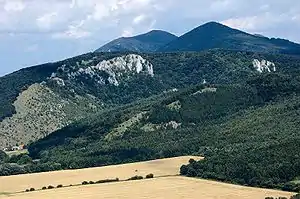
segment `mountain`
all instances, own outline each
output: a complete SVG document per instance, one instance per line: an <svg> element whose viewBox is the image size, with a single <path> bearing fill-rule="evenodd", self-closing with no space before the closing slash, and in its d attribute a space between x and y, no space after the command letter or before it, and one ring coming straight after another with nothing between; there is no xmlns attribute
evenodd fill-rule
<svg viewBox="0 0 300 199"><path fill-rule="evenodd" d="M209 51L201 53L153 53L149 54L113 53L90 53L55 63L51 63L24 69L0 78L0 86L1 90L0 99L1 108L0 115L0 143L2 147L12 146L23 143L27 144L44 137L51 133L88 116L117 106L129 104L141 99L150 97L170 90L183 88L204 82L223 84L238 83L255 74L278 71L284 73L293 71L297 74L298 67L297 58L284 56L278 57L271 55L261 55L223 51Z"/></svg>
<svg viewBox="0 0 300 199"><path fill-rule="evenodd" d="M211 49L223 49L245 51L249 51L269 53L300 54L300 45L283 39L278 39L263 37L260 35L254 35L246 33L236 29L233 29L229 27L216 22L210 22L196 28L189 32L172 41L159 49L157 51L165 52L188 51L201 51Z"/></svg>
<svg viewBox="0 0 300 199"><path fill-rule="evenodd" d="M245 83L222 85L210 84L198 85L185 89L178 89L171 92L159 94L132 104L111 109L74 123L30 145L29 150L32 157L64 169L99 166L191 154L202 155L206 157L205 163L191 164L184 174L190 176L200 176L204 178L214 179L255 186L284 189L293 191L284 184L297 180L300 173L299 166L300 162L299 153L300 127L299 123L300 78L276 73L265 73L249 79Z"/></svg>
<svg viewBox="0 0 300 199"><path fill-rule="evenodd" d="M177 38L177 36L167 32L159 30L152 30L150 32L132 37L125 37L119 38L108 43L96 50L96 52L153 52L160 48L161 47Z"/></svg>
<svg viewBox="0 0 300 199"><path fill-rule="evenodd" d="M14 146L23 143L28 145L29 154L2 158L0 166L0 175L6 175L99 166L191 154L206 156L204 163L191 161L190 165L182 167L181 174L256 186L282 189L294 191L300 175L299 143L300 117L300 57L296 56L216 49L201 52L143 53L124 53L120 52L108 53L90 53L58 62L45 64L24 69L0 78L0 102L1 106L0 137L0 146L5 147Z"/></svg>

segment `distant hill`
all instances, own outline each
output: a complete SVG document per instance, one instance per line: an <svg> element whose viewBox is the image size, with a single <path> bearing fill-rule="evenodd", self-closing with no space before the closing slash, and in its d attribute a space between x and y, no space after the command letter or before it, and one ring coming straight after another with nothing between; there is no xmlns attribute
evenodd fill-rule
<svg viewBox="0 0 300 199"><path fill-rule="evenodd" d="M260 35L254 35L235 29L229 27L216 22L210 22L196 28L164 46L157 50L162 52L185 51L199 51L211 49L222 49L233 50L248 51L268 53L300 54L300 45L289 41L288 40L263 37Z"/></svg>
<svg viewBox="0 0 300 199"><path fill-rule="evenodd" d="M170 42L177 38L178 37L174 35L165 31L157 30L152 30L150 32L136 36L132 37L125 37L119 38L108 43L95 51L98 52L129 52L127 51L136 52L153 52Z"/></svg>

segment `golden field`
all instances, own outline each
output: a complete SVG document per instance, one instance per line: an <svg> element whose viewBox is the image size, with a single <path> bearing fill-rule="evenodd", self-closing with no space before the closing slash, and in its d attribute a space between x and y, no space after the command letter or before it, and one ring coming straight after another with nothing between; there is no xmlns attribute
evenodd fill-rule
<svg viewBox="0 0 300 199"><path fill-rule="evenodd" d="M114 183L82 186L65 188L27 193L15 194L5 196L5 195L0 196L1 199L99 199L120 199L118 198L127 199L143 199L147 198L156 199L200 199L198 198L207 199L263 199L267 196L279 197L280 196L290 197L292 194L286 192L246 187L204 180L175 176L173 177L165 177L153 179L136 181L120 182Z"/></svg>
<svg viewBox="0 0 300 199"><path fill-rule="evenodd" d="M175 175L179 174L179 169L183 164L187 164L190 158L197 160L203 159L201 157L185 156L184 157L180 157L142 162L119 165L110 166L75 170L70 170L60 171L41 173L20 175L4 177L0 177L0 193L11 193L23 191L30 188L40 189L44 186L50 186L48 185L56 186L60 184L67 186L71 184L80 184L84 181L95 181L99 180L108 179L119 178L120 180L124 180L136 175L145 176L150 173L152 173L156 176L162 176Z"/></svg>
<svg viewBox="0 0 300 199"><path fill-rule="evenodd" d="M94 199L98 198L105 199L129 198L138 199L148 198L155 199L196 199L200 198L207 199L264 199L268 196L277 197L290 197L292 193L275 190L263 189L241 186L199 179L178 176L180 166L187 163L190 158L198 160L203 159L200 157L185 156L181 157L143 162L128 164L94 168L43 173L4 177L0 177L0 199ZM16 193L32 187L39 190L43 186L63 184L67 186L71 184L79 184L85 180L93 180L93 181L110 178L115 178L126 179L135 175L140 175L144 176L152 172L158 178L133 181L126 181L110 183L80 186L75 186L56 189L30 192Z"/></svg>

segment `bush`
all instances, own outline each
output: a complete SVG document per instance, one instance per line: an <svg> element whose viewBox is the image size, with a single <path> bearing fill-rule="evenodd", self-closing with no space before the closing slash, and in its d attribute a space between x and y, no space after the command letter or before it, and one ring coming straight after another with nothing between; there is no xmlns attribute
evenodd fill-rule
<svg viewBox="0 0 300 199"><path fill-rule="evenodd" d="M48 189L54 189L54 186L50 185L49 184Z"/></svg>
<svg viewBox="0 0 300 199"><path fill-rule="evenodd" d="M48 188L46 187L42 187L42 190L46 190Z"/></svg>
<svg viewBox="0 0 300 199"><path fill-rule="evenodd" d="M192 164L196 162L192 157L189 161L189 164Z"/></svg>
<svg viewBox="0 0 300 199"><path fill-rule="evenodd" d="M93 181L89 181L89 184L95 184L95 182Z"/></svg>
<svg viewBox="0 0 300 199"><path fill-rule="evenodd" d="M106 183L114 182L118 182L119 180L119 178L115 178L117 179L110 179L100 180L96 181L97 184Z"/></svg>
<svg viewBox="0 0 300 199"><path fill-rule="evenodd" d="M293 196L292 195L291 199L300 199L300 194L297 194Z"/></svg>
<svg viewBox="0 0 300 199"><path fill-rule="evenodd" d="M27 189L26 188L26 192L29 192L31 190Z"/></svg>
<svg viewBox="0 0 300 199"><path fill-rule="evenodd" d="M134 176L128 179L129 180L139 180L143 179L143 176Z"/></svg>
<svg viewBox="0 0 300 199"><path fill-rule="evenodd" d="M29 192L30 191L35 191L35 189L34 188L30 188Z"/></svg>
<svg viewBox="0 0 300 199"><path fill-rule="evenodd" d="M151 172L151 174L146 175L146 179L154 178L154 176Z"/></svg>
<svg viewBox="0 0 300 199"><path fill-rule="evenodd" d="M60 184L60 185L57 186L57 188L62 188L64 186Z"/></svg>
<svg viewBox="0 0 300 199"><path fill-rule="evenodd" d="M183 175L187 175L188 170L188 166L186 165L182 165L180 169L180 174Z"/></svg>
<svg viewBox="0 0 300 199"><path fill-rule="evenodd" d="M5 152L0 150L0 164L4 163L5 162L9 159L9 157Z"/></svg>
<svg viewBox="0 0 300 199"><path fill-rule="evenodd" d="M90 184L86 181L83 181L82 184L83 185L87 185Z"/></svg>

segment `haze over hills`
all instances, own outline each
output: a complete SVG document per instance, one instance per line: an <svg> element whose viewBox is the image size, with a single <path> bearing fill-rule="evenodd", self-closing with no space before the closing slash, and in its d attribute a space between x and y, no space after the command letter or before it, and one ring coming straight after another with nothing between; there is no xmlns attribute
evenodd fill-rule
<svg viewBox="0 0 300 199"><path fill-rule="evenodd" d="M119 38L108 43L96 50L96 52L149 52L154 52L166 44L172 41L178 37L168 32L167 32L159 30L152 30L150 32L132 37L125 37Z"/></svg>

